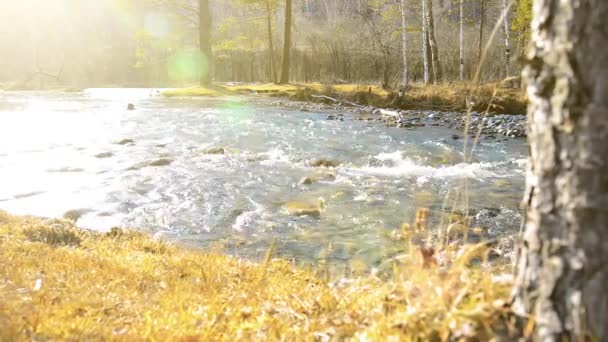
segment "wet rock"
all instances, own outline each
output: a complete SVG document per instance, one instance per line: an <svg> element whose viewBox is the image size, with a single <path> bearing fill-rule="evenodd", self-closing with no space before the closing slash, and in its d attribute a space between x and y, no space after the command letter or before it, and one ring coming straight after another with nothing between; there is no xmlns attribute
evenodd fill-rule
<svg viewBox="0 0 608 342"><path fill-rule="evenodd" d="M203 152L206 154L215 155L225 154L225 152L224 148L220 147L212 147L207 149Z"/></svg>
<svg viewBox="0 0 608 342"><path fill-rule="evenodd" d="M127 106L127 110L131 111L135 110L135 105L131 103L130 102Z"/></svg>
<svg viewBox="0 0 608 342"><path fill-rule="evenodd" d="M110 158L114 156L115 155L111 152L103 152L105 153L100 153L96 155L95 154L95 158L101 159Z"/></svg>
<svg viewBox="0 0 608 342"><path fill-rule="evenodd" d="M63 214L63 219L76 223L81 217L93 211L94 210L86 209L76 209L74 210L70 210Z"/></svg>
<svg viewBox="0 0 608 342"><path fill-rule="evenodd" d="M305 177L301 179L298 184L301 185L311 185L316 181L311 177Z"/></svg>
<svg viewBox="0 0 608 342"><path fill-rule="evenodd" d="M395 164L394 160L388 159L383 160L375 157L370 157L368 162L368 166L371 167L382 167L391 168L395 166Z"/></svg>
<svg viewBox="0 0 608 342"><path fill-rule="evenodd" d="M486 219L491 219L497 217L501 212L502 211L498 208L483 208L478 211L475 215L475 219L479 221Z"/></svg>
<svg viewBox="0 0 608 342"><path fill-rule="evenodd" d="M339 166L340 163L336 161L325 159L319 159L312 161L310 164L310 166L315 167L319 167L334 168L338 166Z"/></svg>
<svg viewBox="0 0 608 342"><path fill-rule="evenodd" d="M172 162L173 164L173 160L169 159L163 159L160 159L152 161L153 162L148 163L148 166L154 167L158 167L170 165Z"/></svg>
<svg viewBox="0 0 608 342"><path fill-rule="evenodd" d="M301 185L310 185L323 181L333 181L336 179L336 175L333 173L321 173L311 176L305 177L300 180L298 184Z"/></svg>
<svg viewBox="0 0 608 342"><path fill-rule="evenodd" d="M325 210L325 202L323 198L319 198L317 204L313 204L301 202L289 202L284 205L290 215L297 216L309 216L319 218Z"/></svg>
<svg viewBox="0 0 608 342"><path fill-rule="evenodd" d="M115 144L122 145L134 144L135 143L134 140L130 139L124 139L119 141Z"/></svg>

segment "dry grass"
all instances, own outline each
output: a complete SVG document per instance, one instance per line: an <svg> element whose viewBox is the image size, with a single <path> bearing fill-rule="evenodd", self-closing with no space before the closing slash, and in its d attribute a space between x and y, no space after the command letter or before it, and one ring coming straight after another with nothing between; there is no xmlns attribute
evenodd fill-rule
<svg viewBox="0 0 608 342"><path fill-rule="evenodd" d="M308 84L289 84L285 85L269 84L254 84L220 85L209 88L193 87L166 91L164 95L169 97L198 96L219 96L231 94L263 94L271 96L283 96L302 101L327 101L327 99L314 98L314 95L323 95L332 97L338 100L345 100L364 105L405 109L467 111L467 99L472 99L473 103L471 109L477 111L485 111L491 102L490 113L522 114L526 112L527 101L524 94L521 90L501 87L497 84L488 84L481 86L471 86L470 84L454 83L435 85L427 85L415 84L410 86L402 97L386 90L377 85L352 84L325 85L318 83Z"/></svg>
<svg viewBox="0 0 608 342"><path fill-rule="evenodd" d="M468 109L481 112L488 110L492 113L525 114L526 112L527 101L524 93L520 89L505 88L501 87L497 84L488 84L480 86L472 86L468 84L458 83L451 84L429 85L415 85L408 89L403 98L394 98L395 106L405 109L429 109L450 110L466 112ZM467 100L471 101L470 108L467 105Z"/></svg>
<svg viewBox="0 0 608 342"><path fill-rule="evenodd" d="M219 89L215 87L190 87L188 88L181 88L164 91L163 95L167 97L217 97L222 96L227 94L223 89Z"/></svg>
<svg viewBox="0 0 608 342"><path fill-rule="evenodd" d="M418 251L398 257L394 263L394 278L382 280L372 276L340 281L331 285L318 279L310 272L297 269L289 263L269 257L260 264L216 254L204 254L167 245L140 234L115 230L108 235L79 230L62 221L43 222L37 219L16 217L0 212L0 340L46 340L50 339L101 340L180 340L193 341L276 340L330 340L352 339L383 340L393 337L403 340L453 340L470 337L485 340L507 331L504 318L510 311L505 304L511 283L499 280L502 268L481 263L471 267L473 259L483 256L483 247L471 246L459 251L448 248L440 252L425 248L422 259Z"/></svg>

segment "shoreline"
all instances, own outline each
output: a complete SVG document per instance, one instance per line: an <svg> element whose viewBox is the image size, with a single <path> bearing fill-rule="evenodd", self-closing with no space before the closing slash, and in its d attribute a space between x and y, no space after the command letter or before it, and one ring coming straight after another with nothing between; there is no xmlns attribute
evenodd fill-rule
<svg viewBox="0 0 608 342"><path fill-rule="evenodd" d="M234 94L254 96L254 98L270 100L272 106L308 112L328 112L327 120L341 120L334 114L347 113L354 114L360 120L380 121L388 127L413 128L427 125L434 126L442 126L464 131L468 117L462 113L470 112L469 135L473 138L478 132L485 138L494 139L499 137L514 138L526 138L526 117L527 101L521 90L502 86L498 84L490 84L474 87L464 84L420 85L410 87L401 97L374 85L342 85L296 84L283 85L267 84L226 84L203 88L199 87L181 88L165 91L162 95L166 97L215 97Z"/></svg>
<svg viewBox="0 0 608 342"><path fill-rule="evenodd" d="M318 112L326 115L326 120L332 120L343 121L344 114L353 115L355 120L366 121L377 121L388 127L411 129L427 126L438 126L457 130L463 133L466 123L466 115L460 112L450 111L424 110L399 110L391 108L382 108L369 106L361 107L339 104L328 104L321 102L308 102L298 101L287 98L278 99L263 97L258 97L253 101L275 107L305 112ZM527 138L526 130L527 116L517 114L490 114L471 112L469 124L469 136L474 139L480 129L480 136L488 140L506 141L510 138ZM459 136L457 139L463 138Z"/></svg>
<svg viewBox="0 0 608 342"><path fill-rule="evenodd" d="M400 97L375 85L353 84L325 85L316 83L279 85L273 84L221 83L208 87L175 88L163 91L160 95L170 98L219 97L234 95L244 95L253 101L259 101L272 106L301 111L327 113L327 120L341 120L336 114L354 114L357 120L379 121L389 127L396 127L409 129L427 125L434 126L441 126L464 131L467 120L465 114L470 107L469 135L472 139L480 131L482 137L489 139L512 138L526 138L526 115L517 113L525 113L527 102L521 90L494 84L488 84L476 87L465 84L413 85ZM30 89L26 91L79 92L83 89L58 88L43 90ZM4 90L8 92L18 90Z"/></svg>

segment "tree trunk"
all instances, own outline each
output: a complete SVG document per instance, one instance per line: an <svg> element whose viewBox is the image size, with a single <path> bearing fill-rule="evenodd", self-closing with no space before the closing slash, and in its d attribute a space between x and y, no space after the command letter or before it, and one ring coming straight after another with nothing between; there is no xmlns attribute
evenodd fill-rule
<svg viewBox="0 0 608 342"><path fill-rule="evenodd" d="M211 31L212 33L212 18L209 6L209 0L199 0L199 48L202 55L203 63L202 61L200 82L201 86L206 86L211 84L213 71L212 40Z"/></svg>
<svg viewBox="0 0 608 342"><path fill-rule="evenodd" d="M505 77L509 77L510 73L511 56L510 41L510 31L509 12L508 14L509 9L508 0L503 0L503 10L506 11L504 19L504 26L505 48Z"/></svg>
<svg viewBox="0 0 608 342"><path fill-rule="evenodd" d="M524 73L530 105L529 110L529 139L531 152L524 205L527 211L525 231L518 265L513 307L518 314L535 319L534 337L541 341L580 341L591 340L608 341L608 230L608 34L608 0L536 0L532 30L533 43Z"/></svg>
<svg viewBox="0 0 608 342"><path fill-rule="evenodd" d="M479 0L480 2L480 21L479 28L478 51L478 66L479 70L478 75L478 82L481 81L481 74L482 76L481 69L482 67L481 62L483 51L483 39L485 20L485 0Z"/></svg>
<svg viewBox="0 0 608 342"><path fill-rule="evenodd" d="M460 0L459 3L459 77L460 81L464 81L464 23L463 12L464 8L463 4L463 0Z"/></svg>
<svg viewBox="0 0 608 342"><path fill-rule="evenodd" d="M270 82L276 83L276 73L274 57L274 46L273 42L272 21L272 11L270 5L269 0L266 0L265 2L267 14L267 31L269 47L269 52L270 74Z"/></svg>
<svg viewBox="0 0 608 342"><path fill-rule="evenodd" d="M403 63L402 80L402 87L405 88L409 85L409 76L407 54L407 30L406 15L406 11L405 0L400 0L401 18L401 26L402 48L402 59Z"/></svg>
<svg viewBox="0 0 608 342"><path fill-rule="evenodd" d="M433 10L433 2L434 1L430 0L427 5L426 12L426 18L428 33L428 37L430 48L431 53L432 69L433 83L437 84L437 83L441 81L442 75L441 71L441 67L439 63L439 57L437 43L435 37L434 29Z"/></svg>
<svg viewBox="0 0 608 342"><path fill-rule="evenodd" d="M427 0L422 0L422 44L423 66L424 70L423 71L424 79L424 83L428 85L430 77L429 71L428 48L427 25L426 14Z"/></svg>
<svg viewBox="0 0 608 342"><path fill-rule="evenodd" d="M281 75L280 84L285 84L289 83L290 56L291 48L291 37L292 15L292 0L286 0L285 17L284 40L282 71Z"/></svg>

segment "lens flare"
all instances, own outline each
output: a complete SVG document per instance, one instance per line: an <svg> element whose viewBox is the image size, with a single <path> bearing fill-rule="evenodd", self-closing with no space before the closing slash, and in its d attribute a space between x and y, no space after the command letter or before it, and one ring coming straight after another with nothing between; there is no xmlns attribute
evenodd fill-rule
<svg viewBox="0 0 608 342"><path fill-rule="evenodd" d="M202 54L199 50L193 49L189 49L185 50L182 50L173 55L169 60L167 65L169 77L173 80L180 81L194 81L199 79L203 76L207 74L209 69L208 64L208 58Z"/></svg>

